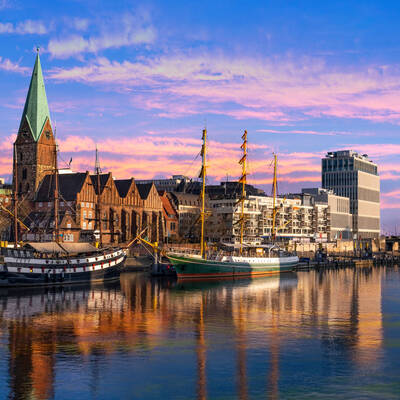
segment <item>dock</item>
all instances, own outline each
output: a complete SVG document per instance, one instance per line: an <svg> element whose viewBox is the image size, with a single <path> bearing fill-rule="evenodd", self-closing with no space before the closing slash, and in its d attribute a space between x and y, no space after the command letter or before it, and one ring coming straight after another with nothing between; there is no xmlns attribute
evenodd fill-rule
<svg viewBox="0 0 400 400"><path fill-rule="evenodd" d="M344 268L348 268L355 267L359 268L363 267L384 266L389 266L400 265L400 255L395 255L384 253L380 254L376 254L369 258L360 258L337 256L330 256L326 258L326 260L321 261L317 261L311 260L308 262L301 262L293 269L297 271L314 269L321 270L319 269Z"/></svg>

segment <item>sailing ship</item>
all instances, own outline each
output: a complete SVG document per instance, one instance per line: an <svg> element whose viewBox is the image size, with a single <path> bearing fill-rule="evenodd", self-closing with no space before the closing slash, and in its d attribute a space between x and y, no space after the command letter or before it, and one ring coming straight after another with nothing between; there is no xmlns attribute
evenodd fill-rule
<svg viewBox="0 0 400 400"><path fill-rule="evenodd" d="M100 248L87 243L70 243L60 242L59 225L59 199L57 153L57 146L55 147L54 188L53 198L54 202L54 240L50 242L30 242L19 244L18 237L19 225L25 226L22 221L18 219L18 193L15 145L14 146L14 191L13 195L14 207L12 215L14 219L14 247L1 247L0 266L0 286L44 286L86 282L98 282L118 278L126 258L125 249L118 247L112 247L102 248L102 242L100 191L100 169L98 163L97 148L96 152L97 200L97 220L99 225L100 239Z"/></svg>
<svg viewBox="0 0 400 400"><path fill-rule="evenodd" d="M202 138L203 142L201 152L202 160L201 177L202 181L201 202L201 210L200 214L201 224L200 254L187 254L180 252L168 252L166 255L175 268L178 278L185 279L219 278L228 277L260 276L288 271L292 271L299 260L297 255L286 252L273 243L262 246L247 244L244 241L247 162L247 130L242 137L243 142L241 146L243 154L239 162L242 167L242 175L239 181L242 185L242 192L239 200L241 205L240 226L240 245L227 245L233 247L233 251L228 254L219 253L207 255L204 237L205 219L205 192L206 170L207 132L204 128ZM274 203L272 237L275 237L275 190L274 193ZM275 157L274 180L274 188L276 188L276 155Z"/></svg>

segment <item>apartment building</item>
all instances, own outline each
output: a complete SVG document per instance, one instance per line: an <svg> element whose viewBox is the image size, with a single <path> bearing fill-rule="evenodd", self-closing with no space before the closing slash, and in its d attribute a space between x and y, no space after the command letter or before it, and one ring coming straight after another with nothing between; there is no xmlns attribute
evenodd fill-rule
<svg viewBox="0 0 400 400"><path fill-rule="evenodd" d="M276 198L276 205L277 209L275 222L277 239L305 241L315 240L320 241L326 241L331 237L329 207L327 203L304 203L303 198L308 196L299 195L292 198ZM210 201L210 222L207 226L206 234L209 240L213 241L234 242L240 242L240 229L241 205L234 199L215 199ZM244 241L255 244L259 243L265 238L270 238L272 233L273 198L266 196L248 196L244 203Z"/></svg>
<svg viewBox="0 0 400 400"><path fill-rule="evenodd" d="M352 215L352 232L359 238L372 238L379 237L380 231L380 180L377 165L370 160L367 154L361 155L351 150L342 150L344 151L329 152L322 160L322 187L328 189L333 190L336 195L347 197L350 199L350 212Z"/></svg>
<svg viewBox="0 0 400 400"><path fill-rule="evenodd" d="M329 217L330 227L328 236L328 240L331 241L337 239L342 239L347 240L352 239L352 216L350 213L350 199L346 197L336 195L330 190L319 188L307 188L302 190L302 194L306 194L311 196L311 202L315 204L327 204L329 209Z"/></svg>

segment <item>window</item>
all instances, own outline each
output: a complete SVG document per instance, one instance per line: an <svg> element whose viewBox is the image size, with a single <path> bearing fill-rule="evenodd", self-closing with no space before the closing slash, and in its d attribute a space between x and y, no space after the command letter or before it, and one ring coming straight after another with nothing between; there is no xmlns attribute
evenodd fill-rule
<svg viewBox="0 0 400 400"><path fill-rule="evenodd" d="M24 161L23 160L23 155L22 151L19 155L20 162Z"/></svg>
<svg viewBox="0 0 400 400"><path fill-rule="evenodd" d="M88 217L91 218L92 218L92 213L90 210L88 213Z"/></svg>
<svg viewBox="0 0 400 400"><path fill-rule="evenodd" d="M85 229L86 229L86 222L83 222L82 224L82 228Z"/></svg>
<svg viewBox="0 0 400 400"><path fill-rule="evenodd" d="M67 223L67 228L71 228L71 223Z"/></svg>
<svg viewBox="0 0 400 400"><path fill-rule="evenodd" d="M43 205L43 203L41 202L39 202L39 207L42 207Z"/></svg>
<svg viewBox="0 0 400 400"><path fill-rule="evenodd" d="M22 178L24 181L27 177L27 170L25 167L22 172Z"/></svg>

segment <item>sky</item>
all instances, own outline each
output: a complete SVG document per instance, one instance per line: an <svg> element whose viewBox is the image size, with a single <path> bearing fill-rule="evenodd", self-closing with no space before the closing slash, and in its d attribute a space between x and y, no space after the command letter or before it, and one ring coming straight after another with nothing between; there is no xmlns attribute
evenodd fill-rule
<svg viewBox="0 0 400 400"><path fill-rule="evenodd" d="M12 145L17 133L35 59L35 48L39 47L52 123L56 127L62 167L72 158L72 169L76 171L94 170L95 145L99 148L102 169L119 178L145 179L180 174L197 177L200 167L201 131L206 126L209 140L208 179L210 183L239 177L240 140L244 130L248 130L249 150L249 183L260 187L270 194L273 151L278 155L279 193L298 192L301 188L321 186L321 159L328 151L351 149L368 156L378 164L381 179L382 233L400 233L400 64L400 3L395 1L352 1L240 0L166 1L0 0L0 175L9 179L12 165Z"/></svg>

